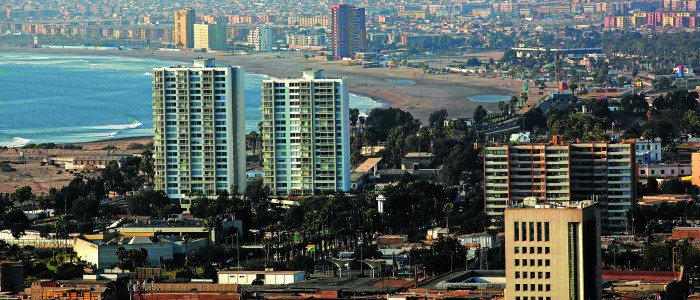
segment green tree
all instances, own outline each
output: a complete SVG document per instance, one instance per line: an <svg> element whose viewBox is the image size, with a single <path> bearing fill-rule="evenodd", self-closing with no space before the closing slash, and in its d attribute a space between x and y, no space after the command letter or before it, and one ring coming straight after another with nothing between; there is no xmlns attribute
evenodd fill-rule
<svg viewBox="0 0 700 300"><path fill-rule="evenodd" d="M487 112L483 107L482 105L478 105L473 114L473 118L475 123L480 124L484 121L486 116L487 116Z"/></svg>
<svg viewBox="0 0 700 300"><path fill-rule="evenodd" d="M147 250L143 248L133 249L128 250L123 247L119 247L115 253L119 261L121 268L130 270L135 271L135 268L147 266L150 261Z"/></svg>
<svg viewBox="0 0 700 300"><path fill-rule="evenodd" d="M34 195L31 187L29 186L24 186L15 190L15 191L13 195L14 200L19 202L21 206L27 201L34 199L35 195Z"/></svg>
<svg viewBox="0 0 700 300"><path fill-rule="evenodd" d="M25 230L29 227L29 221L27 217L24 212L18 209L14 209L5 214L4 218L5 226L9 227L12 235L15 239L19 239L21 237L25 234Z"/></svg>
<svg viewBox="0 0 700 300"><path fill-rule="evenodd" d="M448 116L448 113L446 109L440 109L442 110L435 111L430 114L429 119L429 125L432 127L436 126L439 127L443 127L444 123Z"/></svg>
<svg viewBox="0 0 700 300"><path fill-rule="evenodd" d="M350 108L350 122L352 127L356 127L359 117L360 112L359 109L355 108Z"/></svg>

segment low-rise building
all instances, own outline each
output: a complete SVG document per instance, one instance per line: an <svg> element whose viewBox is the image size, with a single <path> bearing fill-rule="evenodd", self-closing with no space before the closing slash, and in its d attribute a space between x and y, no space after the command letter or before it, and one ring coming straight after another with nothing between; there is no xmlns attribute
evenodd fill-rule
<svg viewBox="0 0 700 300"><path fill-rule="evenodd" d="M465 246L470 245L477 245L481 248L492 248L500 246L500 241L497 235L487 233L488 232L476 233L464 235L459 235L455 237L460 243L460 244Z"/></svg>
<svg viewBox="0 0 700 300"><path fill-rule="evenodd" d="M639 180L645 182L648 178L667 179L672 177L692 175L692 166L688 164L674 163L652 163L650 164L639 164L637 169L638 175Z"/></svg>
<svg viewBox="0 0 700 300"><path fill-rule="evenodd" d="M256 283L260 284L271 285L271 284L282 285L303 281L306 277L304 271L220 271L218 274L218 284L228 284L251 285Z"/></svg>
<svg viewBox="0 0 700 300"><path fill-rule="evenodd" d="M159 266L162 260L172 259L175 252L175 243L171 240L166 238L139 236L128 237L120 236L108 237L101 240L90 240L84 237L77 237L73 243L73 249L79 259L95 265L98 269L103 268L109 268L115 265L119 260L116 255L118 249L122 247L128 250L144 248L148 253L149 262L151 266ZM206 239L200 239L198 240L192 240L187 243L185 252L207 245Z"/></svg>
<svg viewBox="0 0 700 300"><path fill-rule="evenodd" d="M642 201L638 201L638 206L657 206L663 203L668 203L687 202L693 199L688 195L674 194L661 194L663 195L643 196L641 200Z"/></svg>
<svg viewBox="0 0 700 300"><path fill-rule="evenodd" d="M663 161L662 155L661 138L656 138L654 139L639 139L635 141L635 152L636 150L635 158L638 163L643 164L655 163Z"/></svg>

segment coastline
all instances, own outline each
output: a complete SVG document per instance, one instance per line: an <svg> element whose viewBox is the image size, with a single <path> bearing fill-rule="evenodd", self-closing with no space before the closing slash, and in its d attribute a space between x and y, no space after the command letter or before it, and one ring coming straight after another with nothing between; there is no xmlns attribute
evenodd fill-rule
<svg viewBox="0 0 700 300"><path fill-rule="evenodd" d="M196 57L214 58L221 64L244 66L245 71L280 78L297 77L301 71L308 68L323 69L330 76L348 78L350 93L368 97L385 105L405 109L425 123L430 113L443 108L447 109L451 116L469 116L478 105L482 105L488 110L497 110L497 104L470 101L466 97L483 94L510 95L519 92L516 84L504 85L504 80L500 78L490 78L452 74L418 74L421 70L403 67L377 68L364 68L358 65L350 65L341 61L324 61L311 58L305 59L300 52L279 52L243 55L219 55L212 53L198 53L174 51L112 50L105 50L50 48L32 48L0 46L0 52L35 53L42 53L76 55L94 55L131 57L188 63ZM387 82L386 79L402 79L414 81L414 85L409 85Z"/></svg>

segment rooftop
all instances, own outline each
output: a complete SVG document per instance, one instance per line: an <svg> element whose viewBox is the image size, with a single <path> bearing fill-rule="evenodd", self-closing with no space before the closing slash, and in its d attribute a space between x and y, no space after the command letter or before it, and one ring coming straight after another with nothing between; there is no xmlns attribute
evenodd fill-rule
<svg viewBox="0 0 700 300"><path fill-rule="evenodd" d="M382 159L383 158L380 157L376 158L369 158L366 160L359 166L354 170L354 172L363 173L365 173L369 171L379 163Z"/></svg>

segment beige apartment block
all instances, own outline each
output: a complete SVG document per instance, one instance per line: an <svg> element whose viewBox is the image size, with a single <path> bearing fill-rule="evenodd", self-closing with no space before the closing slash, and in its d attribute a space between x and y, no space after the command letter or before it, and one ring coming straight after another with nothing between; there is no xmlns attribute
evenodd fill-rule
<svg viewBox="0 0 700 300"><path fill-rule="evenodd" d="M194 47L194 35L195 13L195 9L188 7L174 13L174 19L173 42L176 47L180 49L190 49Z"/></svg>

